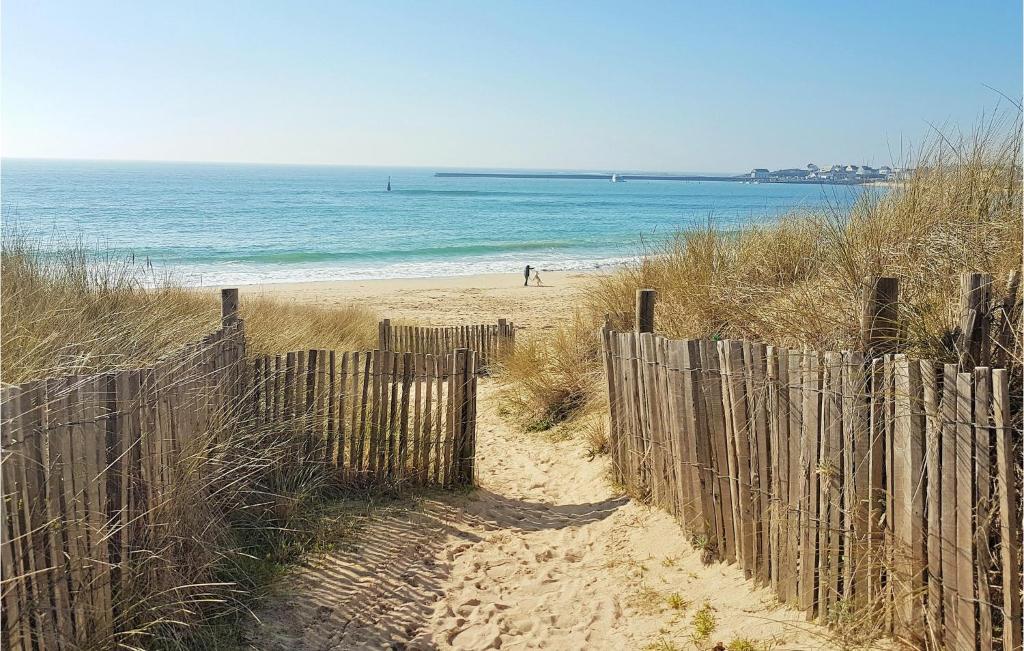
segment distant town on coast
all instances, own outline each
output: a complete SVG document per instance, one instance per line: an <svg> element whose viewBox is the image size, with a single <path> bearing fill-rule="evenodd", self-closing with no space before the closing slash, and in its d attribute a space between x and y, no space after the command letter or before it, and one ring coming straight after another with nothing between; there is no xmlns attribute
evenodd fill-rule
<svg viewBox="0 0 1024 651"><path fill-rule="evenodd" d="M748 173L740 175L677 175L613 173L503 172L436 172L434 177L461 178L569 179L592 180L607 180L613 182L622 182L636 180L702 181L724 181L754 183L804 183L850 185L894 181L904 178L911 172L911 168L878 167L835 164L825 168L810 162L805 168L788 168L772 171L766 168L755 168Z"/></svg>

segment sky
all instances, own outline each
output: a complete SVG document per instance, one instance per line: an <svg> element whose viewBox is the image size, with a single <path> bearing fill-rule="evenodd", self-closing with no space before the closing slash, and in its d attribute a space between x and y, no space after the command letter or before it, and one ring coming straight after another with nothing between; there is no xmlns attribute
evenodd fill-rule
<svg viewBox="0 0 1024 651"><path fill-rule="evenodd" d="M4 0L0 31L0 154L21 157L445 167L729 172L839 162L898 165L938 127L948 132L972 129L984 115L1022 96L1022 18L1020 1L700 2L439 1L165 1L105 2Z"/></svg>

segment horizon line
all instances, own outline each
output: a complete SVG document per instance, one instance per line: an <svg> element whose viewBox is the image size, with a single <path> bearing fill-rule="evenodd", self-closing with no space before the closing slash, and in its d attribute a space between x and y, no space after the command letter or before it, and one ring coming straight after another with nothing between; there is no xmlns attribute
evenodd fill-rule
<svg viewBox="0 0 1024 651"><path fill-rule="evenodd" d="M207 165L225 165L283 167L328 167L351 168L435 170L478 170L581 173L647 174L668 175L718 175L725 176L741 174L746 172L728 171L684 170L625 168L597 168L521 167L440 165L436 166L344 163L263 162L251 161L154 159L72 157L22 156L12 156L0 155L0 161L34 161L124 163Z"/></svg>

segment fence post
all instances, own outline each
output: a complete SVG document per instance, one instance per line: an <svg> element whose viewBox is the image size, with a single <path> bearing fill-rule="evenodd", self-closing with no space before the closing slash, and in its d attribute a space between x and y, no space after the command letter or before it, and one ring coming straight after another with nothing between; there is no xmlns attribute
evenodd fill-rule
<svg viewBox="0 0 1024 651"><path fill-rule="evenodd" d="M961 277L960 318L958 345L960 356L960 370L965 371L977 366L986 366L988 361L988 312L992 281L992 275L980 273L963 273Z"/></svg>
<svg viewBox="0 0 1024 651"><path fill-rule="evenodd" d="M899 333L898 312L899 290L899 280L894 277L867 277L864 283L866 287L861 324L862 349L870 356L874 357L897 351Z"/></svg>
<svg viewBox="0 0 1024 651"><path fill-rule="evenodd" d="M635 327L637 333L654 333L654 313L656 293L654 289L638 289L636 293L636 312Z"/></svg>
<svg viewBox="0 0 1024 651"><path fill-rule="evenodd" d="M239 290L236 288L226 288L221 290L222 308L222 326L226 326L236 322L238 318L239 296Z"/></svg>
<svg viewBox="0 0 1024 651"><path fill-rule="evenodd" d="M379 323L378 342L378 349L384 351L391 350L391 342L390 319L385 318Z"/></svg>

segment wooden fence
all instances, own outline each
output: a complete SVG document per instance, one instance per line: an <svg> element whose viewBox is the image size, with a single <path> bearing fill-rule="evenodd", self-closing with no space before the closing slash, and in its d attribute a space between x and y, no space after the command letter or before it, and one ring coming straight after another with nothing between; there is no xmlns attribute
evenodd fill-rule
<svg viewBox="0 0 1024 651"><path fill-rule="evenodd" d="M348 479L362 477L394 483L398 481L449 486L473 484L474 473L476 398L476 355L472 350L458 349L448 355L384 351L338 353L324 350L297 351L281 355L256 357L251 363L252 388L250 396L253 417L258 426L283 420L303 430L308 453Z"/></svg>
<svg viewBox="0 0 1024 651"><path fill-rule="evenodd" d="M378 349L388 351L423 353L439 356L447 355L456 350L463 348L475 351L477 356L477 370L484 371L515 347L515 325L500 318L496 324L484 324L449 327L428 327L391 325L389 318L378 323Z"/></svg>
<svg viewBox="0 0 1024 651"><path fill-rule="evenodd" d="M862 353L792 350L743 341L670 340L650 333L615 332L603 330L604 362L610 408L610 448L618 481L676 515L707 556L740 564L746 576L775 590L779 598L825 623L837 623L857 612L918 647L966 649L1021 648L1020 472L1019 421L1011 421L1008 371L981 367L969 371L892 354L867 361Z"/></svg>
<svg viewBox="0 0 1024 651"><path fill-rule="evenodd" d="M204 513L238 480L221 471L247 452L236 448L236 436L259 432L259 442L281 447L280 457L354 481L454 485L474 483L476 399L476 354L460 349L444 355L373 352L300 351L277 356L246 357L244 325L237 317L237 292L224 291L224 326L215 333L148 368L36 381L3 388L0 396L3 494L0 500L3 648L23 650L73 648L127 643L145 597L162 593L176 594L178 615L189 617L188 593L207 590L203 586L175 584L174 566L188 566L196 550L216 543L207 535L181 529L192 526L205 531Z"/></svg>
<svg viewBox="0 0 1024 651"><path fill-rule="evenodd" d="M161 536L178 485L216 443L216 435L243 393L244 330L239 320L149 368L36 381L3 388L0 403L3 447L2 470L2 588L4 649L68 649L107 640L120 621L117 602L142 582L156 589L165 587L159 577L147 575L142 554L164 546L153 539Z"/></svg>

